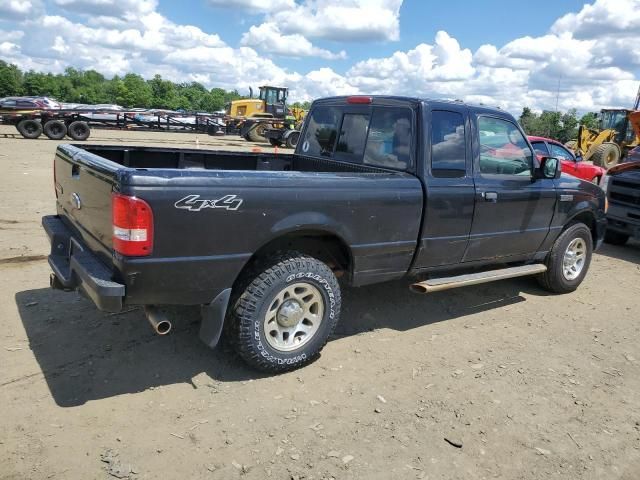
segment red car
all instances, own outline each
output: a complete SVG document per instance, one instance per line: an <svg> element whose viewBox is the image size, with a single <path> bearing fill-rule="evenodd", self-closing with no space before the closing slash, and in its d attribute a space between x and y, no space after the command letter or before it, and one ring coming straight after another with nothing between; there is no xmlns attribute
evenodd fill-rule
<svg viewBox="0 0 640 480"><path fill-rule="evenodd" d="M559 142L548 138L533 136L527 136L538 157L549 156L557 158L561 161L562 167L562 172L599 185L601 180L605 175L607 170L588 162L582 161L581 157L576 158L573 152Z"/></svg>

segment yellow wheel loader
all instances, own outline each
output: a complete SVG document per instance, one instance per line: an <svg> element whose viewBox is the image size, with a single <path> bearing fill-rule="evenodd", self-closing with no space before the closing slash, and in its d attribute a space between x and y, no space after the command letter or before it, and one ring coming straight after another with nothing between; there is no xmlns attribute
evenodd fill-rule
<svg viewBox="0 0 640 480"><path fill-rule="evenodd" d="M627 152L639 144L638 134L634 131L632 118L639 112L626 109L602 109L599 115L599 124L597 129L591 129L580 124L577 139L566 143L567 147L574 150L577 156L582 156L584 161L592 161L594 164L608 169L620 163L625 157Z"/></svg>
<svg viewBox="0 0 640 480"><path fill-rule="evenodd" d="M296 108L289 109L286 103L288 92L287 87L260 86L258 98L253 98L253 92L250 88L250 98L232 101L228 108L227 132L237 132L248 141L257 142L265 142L269 141L265 135L265 130L292 130L299 124L304 116L304 111Z"/></svg>
<svg viewBox="0 0 640 480"><path fill-rule="evenodd" d="M640 144L640 89L639 87L633 110L623 109L601 109L598 120L598 129L590 129L580 124L577 139L567 142L566 146L574 151L577 156L582 156L583 160L587 161L591 160L594 164L608 169L623 161L629 151Z"/></svg>

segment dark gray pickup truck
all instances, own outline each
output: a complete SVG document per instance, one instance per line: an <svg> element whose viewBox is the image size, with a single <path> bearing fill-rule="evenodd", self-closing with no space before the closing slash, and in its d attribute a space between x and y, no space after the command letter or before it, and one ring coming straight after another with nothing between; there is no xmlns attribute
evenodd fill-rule
<svg viewBox="0 0 640 480"><path fill-rule="evenodd" d="M341 284L359 286L410 276L415 292L428 292L524 275L535 275L546 289L559 293L575 290L586 275L594 247L601 243L605 228L605 196L599 187L562 174L555 158L538 159L513 117L504 111L459 103L400 97L356 96L323 99L313 102L294 155L115 146L59 145L54 166L57 215L42 218L51 243L52 288L78 290L90 298L100 310L118 311L126 305L142 305L156 332L167 333L171 326L159 307L166 305L202 305L201 339L215 347L223 330L249 365L274 373L304 365L318 355L340 319Z"/></svg>

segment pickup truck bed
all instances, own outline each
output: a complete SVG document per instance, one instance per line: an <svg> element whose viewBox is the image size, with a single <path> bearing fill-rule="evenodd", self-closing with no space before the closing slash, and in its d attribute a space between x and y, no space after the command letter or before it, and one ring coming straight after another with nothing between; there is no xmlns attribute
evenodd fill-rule
<svg viewBox="0 0 640 480"><path fill-rule="evenodd" d="M454 103L399 97L341 97L316 101L306 119L294 155L98 145L94 146L59 145L54 164L57 215L42 219L51 243L52 287L84 292L101 310L118 311L125 305L142 305L156 331L162 333L157 305L202 305L201 339L214 347L225 324L245 361L266 371L280 371L303 365L318 355L340 316L340 283L357 286L406 277L448 277L416 286L415 291L430 291L527 274L537 274L543 286L556 293L575 290L587 273L592 250L601 243L606 223L604 193L596 186L560 174L558 159L537 158L513 117L503 111Z"/></svg>

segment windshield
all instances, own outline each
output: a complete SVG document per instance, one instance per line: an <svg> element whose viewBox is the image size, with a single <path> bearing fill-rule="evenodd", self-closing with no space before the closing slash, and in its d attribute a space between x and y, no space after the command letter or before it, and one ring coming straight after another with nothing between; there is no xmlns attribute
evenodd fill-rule
<svg viewBox="0 0 640 480"><path fill-rule="evenodd" d="M620 133L624 133L627 115L627 111L623 110L619 110L615 111L601 111L600 127L602 130L607 129L613 129Z"/></svg>

